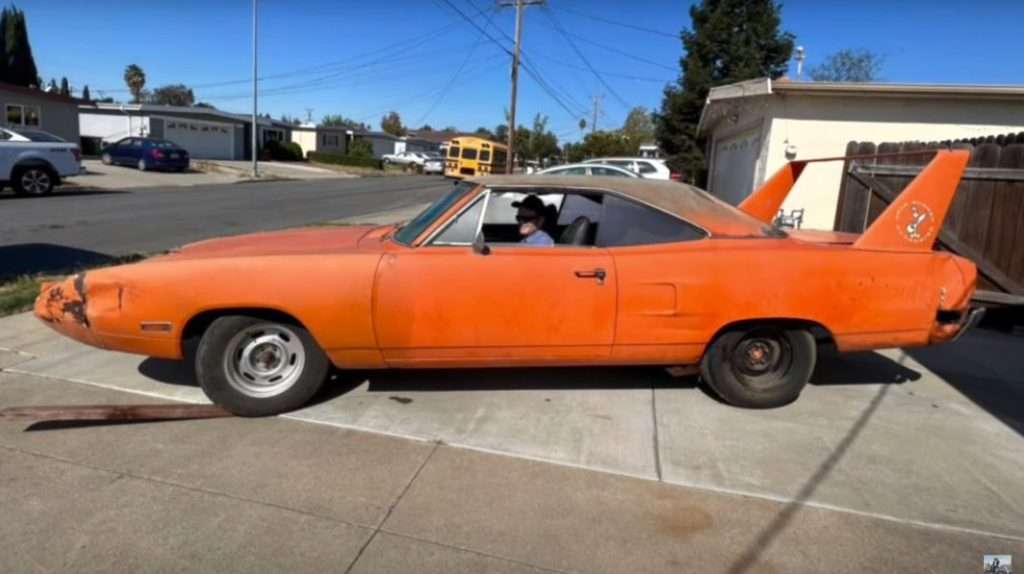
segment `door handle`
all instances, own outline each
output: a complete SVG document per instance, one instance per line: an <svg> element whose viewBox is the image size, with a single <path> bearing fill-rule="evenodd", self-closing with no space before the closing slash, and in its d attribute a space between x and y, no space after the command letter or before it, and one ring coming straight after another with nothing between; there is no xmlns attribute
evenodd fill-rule
<svg viewBox="0 0 1024 574"><path fill-rule="evenodd" d="M576 270L574 273L577 278L590 278L597 279L598 284L603 284L606 277L606 272L602 267L589 270Z"/></svg>

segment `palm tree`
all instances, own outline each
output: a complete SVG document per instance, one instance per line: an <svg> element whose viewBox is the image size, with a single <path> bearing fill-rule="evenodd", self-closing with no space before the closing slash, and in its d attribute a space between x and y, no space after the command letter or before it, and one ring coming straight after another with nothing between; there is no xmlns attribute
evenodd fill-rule
<svg viewBox="0 0 1024 574"><path fill-rule="evenodd" d="M134 102L139 102L146 80L145 72L137 64L131 64L126 67L124 74L124 80L132 94Z"/></svg>

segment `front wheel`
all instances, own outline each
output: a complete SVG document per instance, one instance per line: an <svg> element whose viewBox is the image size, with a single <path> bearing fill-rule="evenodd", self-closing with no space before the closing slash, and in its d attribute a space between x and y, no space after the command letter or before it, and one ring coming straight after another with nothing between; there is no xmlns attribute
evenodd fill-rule
<svg viewBox="0 0 1024 574"><path fill-rule="evenodd" d="M798 397L808 381L815 367L817 350L814 336L805 329L770 325L756 325L729 330L719 335L707 349L701 364L701 372L704 379L721 398L733 405L750 408L774 408L790 403Z"/></svg>
<svg viewBox="0 0 1024 574"><path fill-rule="evenodd" d="M148 167L149 167L148 164L145 159L140 159L138 162L138 170L141 171L147 171Z"/></svg>
<svg viewBox="0 0 1024 574"><path fill-rule="evenodd" d="M247 316L227 316L216 319L202 336L196 356L196 375L203 390L212 401L238 416L268 416L296 409L308 402L322 386L328 374L329 360L306 329L294 323Z"/></svg>
<svg viewBox="0 0 1024 574"><path fill-rule="evenodd" d="M101 157L101 163L104 165L112 165L113 161L111 155L108 153L104 153Z"/></svg>

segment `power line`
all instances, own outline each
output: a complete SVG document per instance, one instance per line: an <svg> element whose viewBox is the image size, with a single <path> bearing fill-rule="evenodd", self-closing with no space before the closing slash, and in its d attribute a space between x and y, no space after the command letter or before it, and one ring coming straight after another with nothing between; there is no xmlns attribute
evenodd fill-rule
<svg viewBox="0 0 1024 574"><path fill-rule="evenodd" d="M565 30L554 16L550 10L545 7L542 11L555 27L580 59L601 84L624 108L629 109L631 108L630 104L611 86L585 56Z"/></svg>
<svg viewBox="0 0 1024 574"><path fill-rule="evenodd" d="M452 75L445 87L431 105L414 124L421 125L433 112L451 88L458 77L475 54L476 50L479 46L483 38L479 38L471 49L467 51L466 55L462 62ZM492 8L485 23L484 28L488 27L499 9Z"/></svg>
<svg viewBox="0 0 1024 574"><path fill-rule="evenodd" d="M501 49L507 54L511 56L512 52L509 48L483 28L449 0L435 0L435 3L442 2L454 11L467 22L475 28L481 34ZM572 117L577 117L577 112L573 112L551 88L544 80L540 79L538 73L534 72L531 66L524 60L522 64L523 68L541 87L550 97ZM480 13L484 13L481 9Z"/></svg>
<svg viewBox="0 0 1024 574"><path fill-rule="evenodd" d="M658 78L645 76L639 76L614 72L604 71L603 73L605 76L637 81L656 83L671 83L673 79ZM586 67L571 63L552 57L547 54L541 53L539 57L559 65L569 68L581 71L589 71Z"/></svg>
<svg viewBox="0 0 1024 574"><path fill-rule="evenodd" d="M362 80L385 76L378 76L378 69L373 66L380 64L382 59L343 70L338 71L316 78L300 82L278 86L261 91L261 95L310 92L345 85L354 78ZM413 70L422 70L422 61L424 56L444 52L450 49L446 47L431 51L409 54L403 57L391 57L387 63L410 62L414 64ZM203 94L203 98L212 99L241 99L250 95L239 93L232 94ZM468 44L457 46L460 50L468 46ZM364 74L358 78L357 74Z"/></svg>
<svg viewBox="0 0 1024 574"><path fill-rule="evenodd" d="M669 71L678 72L678 67L673 67L624 51L623 50L594 41L580 35L566 32L568 35L579 41L620 55L627 58L640 62L658 67Z"/></svg>
<svg viewBox="0 0 1024 574"><path fill-rule="evenodd" d="M459 22L452 22L439 28L423 34L356 55L352 57L319 64L291 71L259 76L261 82L268 80L299 76L316 73L321 71L353 64L363 58L384 52L391 52L390 56L385 56L356 67L363 67L384 61L389 57L399 56L406 53L406 51L434 40L437 36L450 30L456 26ZM238 79L190 85L191 89L203 89L251 83L252 77L242 79ZM105 92L122 93L131 91L127 88L107 88L96 90Z"/></svg>
<svg viewBox="0 0 1024 574"><path fill-rule="evenodd" d="M653 29L622 22L608 19L592 14L575 10L564 6L559 6L560 10L582 17L612 25L661 36L678 40L680 39L680 35L667 32L660 30Z"/></svg>
<svg viewBox="0 0 1024 574"><path fill-rule="evenodd" d="M586 115L587 107L582 105L565 90L560 88L555 84L546 80L540 72L539 67L533 64L532 60L527 53L525 49L522 49L521 65L540 87L561 107L569 113L574 119L580 115ZM503 29L495 25L495 29L510 42L515 42ZM479 10L474 0L466 0L470 5ZM575 107L577 111L570 110L565 101Z"/></svg>

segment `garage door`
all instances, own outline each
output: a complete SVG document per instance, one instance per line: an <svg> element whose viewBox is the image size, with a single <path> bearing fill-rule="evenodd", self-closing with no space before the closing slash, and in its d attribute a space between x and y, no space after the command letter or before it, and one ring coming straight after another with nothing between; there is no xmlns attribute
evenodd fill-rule
<svg viewBox="0 0 1024 574"><path fill-rule="evenodd" d="M752 192L755 169L760 155L761 129L752 129L716 142L714 153L714 165L711 183L711 192L717 197L734 205L738 204Z"/></svg>
<svg viewBox="0 0 1024 574"><path fill-rule="evenodd" d="M164 138L174 142L188 151L191 157L202 159L234 159L233 127L229 124L222 124L185 120L165 119Z"/></svg>

